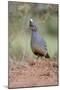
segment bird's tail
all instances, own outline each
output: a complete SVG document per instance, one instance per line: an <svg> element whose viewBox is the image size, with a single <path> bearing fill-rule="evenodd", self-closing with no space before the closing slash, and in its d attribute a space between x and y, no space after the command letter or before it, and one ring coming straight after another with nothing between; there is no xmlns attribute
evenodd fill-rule
<svg viewBox="0 0 60 90"><path fill-rule="evenodd" d="M47 53L45 57L48 58L50 58L49 54Z"/></svg>

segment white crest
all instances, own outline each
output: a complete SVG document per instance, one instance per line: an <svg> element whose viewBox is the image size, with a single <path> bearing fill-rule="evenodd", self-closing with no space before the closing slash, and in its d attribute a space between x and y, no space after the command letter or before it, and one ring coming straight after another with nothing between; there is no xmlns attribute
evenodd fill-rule
<svg viewBox="0 0 60 90"><path fill-rule="evenodd" d="M33 22L33 19L31 17L30 21Z"/></svg>

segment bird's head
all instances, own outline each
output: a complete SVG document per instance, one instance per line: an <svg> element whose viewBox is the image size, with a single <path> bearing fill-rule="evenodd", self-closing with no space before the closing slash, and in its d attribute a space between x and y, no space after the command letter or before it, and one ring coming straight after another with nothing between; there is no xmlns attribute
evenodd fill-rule
<svg viewBox="0 0 60 90"><path fill-rule="evenodd" d="M37 31L37 28L35 23L32 18L31 18L29 22L29 26L32 31Z"/></svg>

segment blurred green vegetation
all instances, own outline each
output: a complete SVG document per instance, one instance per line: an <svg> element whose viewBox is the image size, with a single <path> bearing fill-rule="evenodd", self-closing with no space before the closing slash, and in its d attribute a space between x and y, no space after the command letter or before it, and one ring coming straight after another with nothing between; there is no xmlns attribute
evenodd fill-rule
<svg viewBox="0 0 60 90"><path fill-rule="evenodd" d="M31 32L29 28L29 19L32 18L34 19L37 25L38 29L38 31L42 37L43 37L47 44L48 51L51 57L54 56L54 55L57 51L58 47L57 43L58 45L58 5L56 4L57 5L53 4L43 4L35 3L31 3L17 2L9 1L8 4L8 19L9 25L8 23L9 35L9 56L17 60L22 60L22 57L26 55L28 56L28 55L32 57L34 57L34 55L31 50L30 42L31 36Z"/></svg>

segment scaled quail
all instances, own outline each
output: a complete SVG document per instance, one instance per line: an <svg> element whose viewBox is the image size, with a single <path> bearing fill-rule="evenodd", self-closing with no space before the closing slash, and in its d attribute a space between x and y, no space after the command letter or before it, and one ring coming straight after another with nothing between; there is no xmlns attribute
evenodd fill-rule
<svg viewBox="0 0 60 90"><path fill-rule="evenodd" d="M48 53L46 43L43 38L42 38L37 30L37 27L33 20L34 19L30 19L29 24L29 26L32 32L31 41L31 48L33 53L39 57L40 55L42 57L43 56L47 58L51 58L50 57Z"/></svg>

